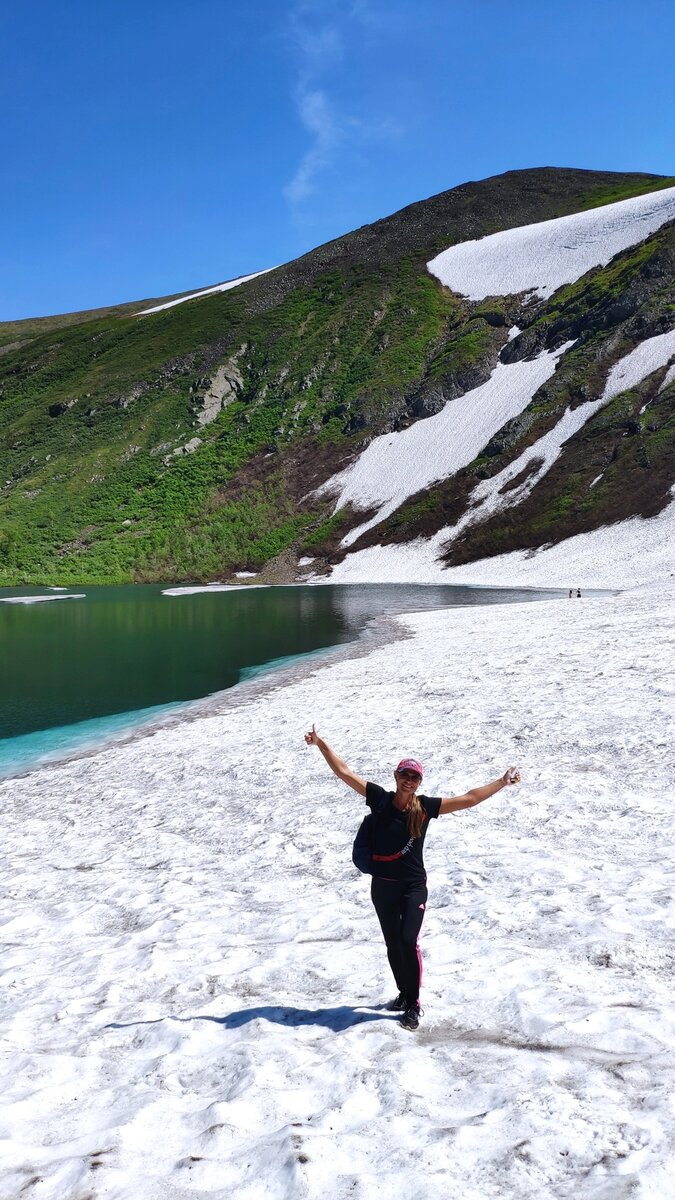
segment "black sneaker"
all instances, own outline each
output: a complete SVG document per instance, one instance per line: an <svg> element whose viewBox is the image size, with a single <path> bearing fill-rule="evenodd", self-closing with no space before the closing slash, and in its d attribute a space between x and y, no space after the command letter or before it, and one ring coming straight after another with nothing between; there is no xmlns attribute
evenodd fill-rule
<svg viewBox="0 0 675 1200"><path fill-rule="evenodd" d="M420 1017L423 1014L418 1001L407 1004L401 1020L402 1027L408 1030L414 1031L418 1029Z"/></svg>
<svg viewBox="0 0 675 1200"><path fill-rule="evenodd" d="M389 1002L386 1007L390 1011L403 1012L408 1007L408 1003L405 994L400 990L395 999Z"/></svg>

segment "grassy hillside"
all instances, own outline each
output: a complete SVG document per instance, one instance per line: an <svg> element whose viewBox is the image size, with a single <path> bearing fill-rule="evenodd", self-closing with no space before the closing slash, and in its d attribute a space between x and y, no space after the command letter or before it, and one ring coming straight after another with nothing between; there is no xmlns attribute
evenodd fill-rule
<svg viewBox="0 0 675 1200"><path fill-rule="evenodd" d="M375 435L437 411L452 397L488 378L518 305L470 305L445 290L423 268L428 257L450 242L671 184L672 179L551 170L517 172L443 194L314 251L303 259L226 293L201 298L148 317L136 317L140 304L0 328L0 571L0 584L197 580L227 576L236 569L258 569L285 551L333 556L351 514L330 518L331 506L310 492ZM653 270L671 271L672 243L665 234L532 312L523 353L559 337L579 322L590 330L580 375L593 368L594 349L607 335L608 310L641 285L641 310L651 324L666 319L667 303ZM391 519L386 535L399 539L439 521L466 490L472 472L495 469L509 448L472 465L465 479L420 498ZM637 310L613 318L629 339ZM503 546L505 534L493 530L488 545ZM226 372L228 383L219 403L213 400ZM668 443L667 422L659 426L659 445ZM551 404L531 432L554 413Z"/></svg>
<svg viewBox="0 0 675 1200"><path fill-rule="evenodd" d="M29 318L13 321L0 322L0 355L26 345L41 335L106 317L113 317L132 314L168 300L176 299L185 293L178 293L172 296L125 303L95 310L86 310L49 316Z"/></svg>

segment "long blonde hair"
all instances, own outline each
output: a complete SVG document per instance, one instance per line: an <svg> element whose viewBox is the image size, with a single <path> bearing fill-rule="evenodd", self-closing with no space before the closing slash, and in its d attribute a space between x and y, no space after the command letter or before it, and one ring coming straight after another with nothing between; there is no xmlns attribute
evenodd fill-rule
<svg viewBox="0 0 675 1200"><path fill-rule="evenodd" d="M418 796L415 792L411 797L407 817L407 826L409 835L414 838L420 837L422 830L426 814Z"/></svg>

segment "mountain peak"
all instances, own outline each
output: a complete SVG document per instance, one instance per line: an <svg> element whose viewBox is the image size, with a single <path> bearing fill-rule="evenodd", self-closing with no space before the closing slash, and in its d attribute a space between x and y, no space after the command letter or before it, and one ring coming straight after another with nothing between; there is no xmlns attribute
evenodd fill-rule
<svg viewBox="0 0 675 1200"><path fill-rule="evenodd" d="M404 549L420 539L437 565L471 563L511 551L524 552L637 515L650 520L667 508L673 479L672 433L675 242L674 179L541 166L462 184L327 243L283 267L168 302L0 327L6 351L0 358L1 582L65 583L146 579L199 581L254 570L264 579L304 578L309 571L335 577L377 545Z"/></svg>

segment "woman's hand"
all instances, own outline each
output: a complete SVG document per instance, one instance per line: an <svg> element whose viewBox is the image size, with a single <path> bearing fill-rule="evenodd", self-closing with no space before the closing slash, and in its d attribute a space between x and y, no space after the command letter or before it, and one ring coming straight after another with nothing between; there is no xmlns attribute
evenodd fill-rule
<svg viewBox="0 0 675 1200"><path fill-rule="evenodd" d="M510 767L505 773L502 778L502 782L505 786L509 786L517 784L521 781L520 771L515 767Z"/></svg>
<svg viewBox="0 0 675 1200"><path fill-rule="evenodd" d="M354 774L348 766L317 733L314 723L312 729L304 735L305 741L308 746L317 745L330 768L336 776L362 796L366 796L366 782Z"/></svg>

